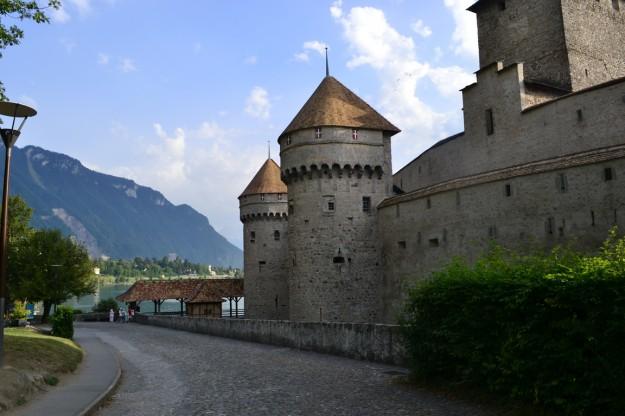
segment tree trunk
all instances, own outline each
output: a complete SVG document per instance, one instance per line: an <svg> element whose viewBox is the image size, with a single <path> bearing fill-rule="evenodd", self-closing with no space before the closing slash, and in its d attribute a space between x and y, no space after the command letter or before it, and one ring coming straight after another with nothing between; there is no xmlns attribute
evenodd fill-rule
<svg viewBox="0 0 625 416"><path fill-rule="evenodd" d="M52 302L48 300L44 300L43 303L43 308L42 323L47 323L50 311L52 304Z"/></svg>

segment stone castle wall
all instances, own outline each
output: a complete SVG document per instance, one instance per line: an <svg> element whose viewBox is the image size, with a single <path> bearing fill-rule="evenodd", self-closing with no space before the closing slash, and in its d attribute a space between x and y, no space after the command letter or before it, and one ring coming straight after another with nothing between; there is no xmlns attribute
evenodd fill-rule
<svg viewBox="0 0 625 416"><path fill-rule="evenodd" d="M625 80L615 81L578 93L571 94L541 105L527 107L521 65L505 67L492 65L478 72L478 82L463 90L465 125L464 134L443 144L429 149L394 175L394 184L407 192L454 179L531 162L623 143L625 139ZM494 134L488 135L486 129L486 109L493 109Z"/></svg>
<svg viewBox="0 0 625 416"><path fill-rule="evenodd" d="M268 319L288 319L289 311L287 265L288 231L287 208L287 194L263 194L245 196L241 197L240 206L241 216L244 226L244 242L245 300L246 316L255 319L259 318Z"/></svg>
<svg viewBox="0 0 625 416"><path fill-rule="evenodd" d="M289 260L290 316L293 321L322 321L375 322L379 320L380 302L379 292L381 283L379 239L377 235L375 206L389 195L391 185L390 172L384 172L386 140L382 132L359 130L357 140L353 139L351 129L326 127L322 129L322 138L315 138L315 130L302 130L291 135L289 144L281 137L281 169L289 190ZM363 205L363 197L368 199L368 211Z"/></svg>
<svg viewBox="0 0 625 416"><path fill-rule="evenodd" d="M437 187L389 199L382 204L379 211L379 230L382 241L384 280L384 322L395 322L407 288L449 262L456 255L472 261L485 252L492 242L512 248L524 249L549 246L568 242L582 249L596 249L606 237L611 227L625 224L625 136L623 145L570 157L562 157L518 167L441 184Z"/></svg>

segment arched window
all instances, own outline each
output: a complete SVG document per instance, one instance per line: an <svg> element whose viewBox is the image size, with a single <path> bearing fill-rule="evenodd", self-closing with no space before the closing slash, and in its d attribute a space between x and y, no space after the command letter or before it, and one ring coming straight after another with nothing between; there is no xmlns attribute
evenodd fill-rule
<svg viewBox="0 0 625 416"><path fill-rule="evenodd" d="M280 231L276 230L274 232L274 239L275 241L279 241L280 239Z"/></svg>

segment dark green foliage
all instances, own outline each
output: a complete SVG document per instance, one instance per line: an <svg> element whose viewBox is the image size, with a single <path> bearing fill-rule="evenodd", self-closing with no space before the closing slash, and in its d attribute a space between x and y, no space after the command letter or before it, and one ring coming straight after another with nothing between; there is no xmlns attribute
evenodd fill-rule
<svg viewBox="0 0 625 416"><path fill-rule="evenodd" d="M93 312L109 312L111 308L112 309L113 309L116 313L118 309L118 305L114 298L109 298L107 299L103 299L98 302L93 308Z"/></svg>
<svg viewBox="0 0 625 416"><path fill-rule="evenodd" d="M148 277L159 278L163 276L168 277L191 274L204 275L209 275L209 265L193 263L185 259L177 258L174 260L169 260L166 256L160 259L135 257L131 260L120 259L98 260L94 264L99 267L101 275L108 275L116 277L118 281L124 281L125 278ZM213 267L212 270L219 274L226 274L237 270L229 268Z"/></svg>
<svg viewBox="0 0 625 416"><path fill-rule="evenodd" d="M74 316L72 308L63 306L59 306L55 312L52 317L52 335L63 338L72 339L74 333L73 322Z"/></svg>
<svg viewBox="0 0 625 416"><path fill-rule="evenodd" d="M95 292L95 281L93 273L93 266L84 247L77 244L70 238L63 236L59 230L36 230L26 239L17 246L17 255L12 259L14 268L19 272L11 282L11 292L16 299L27 299L32 302L43 301L43 321L47 318L51 305L60 304L73 296L81 296Z"/></svg>
<svg viewBox="0 0 625 416"><path fill-rule="evenodd" d="M617 240L613 233L597 256L584 256L556 249L549 255L520 256L498 249L471 267L457 260L445 269L411 291L402 324L405 337L416 375L423 379L434 379L468 383L486 388L490 391L537 404L573 415L625 415L625 289L625 239Z"/></svg>

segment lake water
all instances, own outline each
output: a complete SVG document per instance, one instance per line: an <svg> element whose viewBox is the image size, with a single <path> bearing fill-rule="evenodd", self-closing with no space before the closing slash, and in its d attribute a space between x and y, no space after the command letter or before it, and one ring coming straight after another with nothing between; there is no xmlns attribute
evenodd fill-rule
<svg viewBox="0 0 625 416"><path fill-rule="evenodd" d="M104 299L113 298L127 291L131 284L103 284L98 287L98 289L94 295L89 295L78 298L72 298L64 304L76 309L80 309L84 312L90 312L97 302ZM161 306L161 312L176 312L180 311L180 302L176 300L166 300ZM141 313L147 313L154 312L154 303L150 301L145 301L140 303ZM229 311L229 302L225 301L222 305L222 311ZM239 311L245 307L243 299L239 301ZM125 303L118 302L119 305L125 307ZM234 301L233 308L234 310Z"/></svg>

